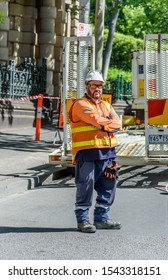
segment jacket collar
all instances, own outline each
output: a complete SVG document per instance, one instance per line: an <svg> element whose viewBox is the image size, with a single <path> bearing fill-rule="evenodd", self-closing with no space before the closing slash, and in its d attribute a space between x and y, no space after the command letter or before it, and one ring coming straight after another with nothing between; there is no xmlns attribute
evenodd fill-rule
<svg viewBox="0 0 168 280"><path fill-rule="evenodd" d="M97 100L97 102L95 101L94 103L94 100L90 98L87 94L86 92L84 96L89 102L90 102L94 104L98 104L103 102L102 101L101 99Z"/></svg>

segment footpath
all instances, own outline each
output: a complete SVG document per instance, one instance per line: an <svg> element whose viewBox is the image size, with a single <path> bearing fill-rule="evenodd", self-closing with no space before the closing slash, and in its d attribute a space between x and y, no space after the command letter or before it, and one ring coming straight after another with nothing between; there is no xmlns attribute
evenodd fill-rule
<svg viewBox="0 0 168 280"><path fill-rule="evenodd" d="M47 125L40 129L40 140L36 141L36 127L16 128L1 128L0 131L0 198L13 194L25 191L39 186L46 180L52 181L52 174L60 171L60 167L49 164L49 159L48 155L51 152L61 144L60 139L55 138L56 130L55 126ZM54 144L54 139L56 140Z"/></svg>

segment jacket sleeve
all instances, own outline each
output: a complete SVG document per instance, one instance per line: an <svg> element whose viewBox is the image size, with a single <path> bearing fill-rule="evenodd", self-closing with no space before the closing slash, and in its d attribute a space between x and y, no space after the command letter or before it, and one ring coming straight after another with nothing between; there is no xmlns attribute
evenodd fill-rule
<svg viewBox="0 0 168 280"><path fill-rule="evenodd" d="M72 117L74 122L82 121L93 126L108 132L114 132L114 130L120 130L121 128L121 123L120 119L116 113L112 106L111 105L111 109L109 113L109 117L105 117L100 115L96 109L96 108L94 105L92 106L88 104L84 101L83 100L79 100L74 104L72 112Z"/></svg>

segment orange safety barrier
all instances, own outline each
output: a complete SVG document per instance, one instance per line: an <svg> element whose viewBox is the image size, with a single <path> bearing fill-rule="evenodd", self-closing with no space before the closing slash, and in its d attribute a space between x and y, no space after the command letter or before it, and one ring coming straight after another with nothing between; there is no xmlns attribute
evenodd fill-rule
<svg viewBox="0 0 168 280"><path fill-rule="evenodd" d="M38 141L40 140L40 136L41 122L42 112L43 98L43 94L38 94L38 99L37 108L36 123L36 135L35 140Z"/></svg>

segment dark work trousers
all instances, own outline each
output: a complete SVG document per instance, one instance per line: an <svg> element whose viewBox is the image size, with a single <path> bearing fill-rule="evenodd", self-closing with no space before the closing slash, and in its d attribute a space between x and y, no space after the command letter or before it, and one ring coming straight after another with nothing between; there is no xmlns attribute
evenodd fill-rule
<svg viewBox="0 0 168 280"><path fill-rule="evenodd" d="M94 189L97 193L96 202L94 213L94 221L106 221L108 218L108 211L110 210L110 206L113 204L115 197L117 183L117 179L113 179L111 180L105 177L103 173L106 167L110 160L105 159L107 160L83 161L77 160L76 162L75 177L75 181L77 189L76 192L76 207L75 211L77 222L80 223L84 221L89 221L89 208L92 206L93 192Z"/></svg>

